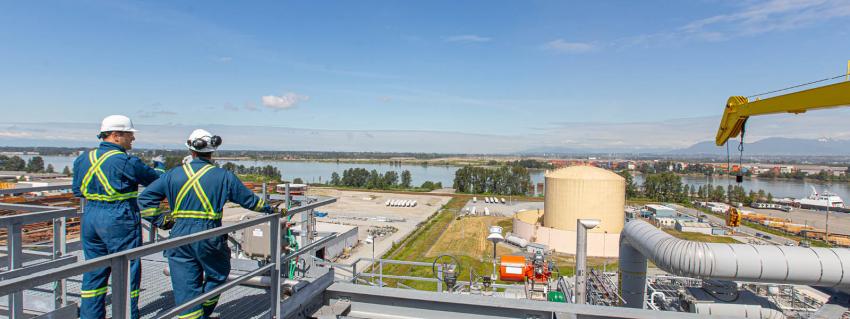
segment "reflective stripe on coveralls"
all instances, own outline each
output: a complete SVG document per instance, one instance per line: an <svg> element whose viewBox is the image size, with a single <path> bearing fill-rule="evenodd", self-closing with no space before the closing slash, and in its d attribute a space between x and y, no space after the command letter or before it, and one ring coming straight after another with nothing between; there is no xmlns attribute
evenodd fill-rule
<svg viewBox="0 0 850 319"><path fill-rule="evenodd" d="M88 156L91 166L85 175L82 182L81 189L84 196L87 200L94 200L111 202L125 200L138 197L138 192L119 193L111 186L102 170L103 163L110 157L122 153L114 149L103 154L99 158L95 155L97 150L93 150L88 153ZM96 176L101 185L103 186L107 194L106 195L89 193L88 188L93 176Z"/></svg>

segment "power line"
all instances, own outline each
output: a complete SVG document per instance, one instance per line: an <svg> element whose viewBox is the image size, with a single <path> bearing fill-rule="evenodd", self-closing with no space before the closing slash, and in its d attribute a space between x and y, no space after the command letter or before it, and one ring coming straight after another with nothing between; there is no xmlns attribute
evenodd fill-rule
<svg viewBox="0 0 850 319"><path fill-rule="evenodd" d="M809 82L788 87L763 93L747 96L747 100L751 98L765 95L784 91L792 89L810 85L818 83L837 79L843 77L847 76L847 74L842 74L837 76Z"/></svg>

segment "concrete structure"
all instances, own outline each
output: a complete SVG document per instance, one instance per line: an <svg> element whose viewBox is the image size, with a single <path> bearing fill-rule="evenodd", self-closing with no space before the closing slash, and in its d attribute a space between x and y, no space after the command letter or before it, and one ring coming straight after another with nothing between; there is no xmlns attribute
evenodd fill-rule
<svg viewBox="0 0 850 319"><path fill-rule="evenodd" d="M539 222L543 219L543 210L525 211L515 214L513 220L513 234L529 241L529 245L536 244L541 244L557 252L575 254L576 242L576 232L546 227ZM619 249L619 233L600 233L590 230L587 235L588 239L588 256L595 257L617 257Z"/></svg>
<svg viewBox="0 0 850 319"><path fill-rule="evenodd" d="M708 235L712 235L712 227L708 223L694 222L688 221L678 220L675 225L676 230L683 232L687 232L700 233Z"/></svg>

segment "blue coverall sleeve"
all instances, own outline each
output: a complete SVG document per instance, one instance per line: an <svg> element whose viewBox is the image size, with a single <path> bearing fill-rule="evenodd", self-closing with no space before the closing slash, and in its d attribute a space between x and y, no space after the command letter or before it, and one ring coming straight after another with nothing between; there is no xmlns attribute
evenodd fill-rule
<svg viewBox="0 0 850 319"><path fill-rule="evenodd" d="M83 198L83 196L81 188L82 180L86 172L81 172L82 167L81 169L80 165L82 161L83 156L79 156L74 160L73 166L72 191L75 197Z"/></svg>
<svg viewBox="0 0 850 319"><path fill-rule="evenodd" d="M271 207L262 199L256 195L242 183L234 173L227 171L226 174L227 183L229 190L228 192L229 196L228 200L238 204L244 208L259 212L271 213Z"/></svg>
<svg viewBox="0 0 850 319"><path fill-rule="evenodd" d="M160 207L161 202L166 198L167 187L169 178L167 176L155 180L146 187L138 197L138 203L140 210L141 217L158 227L161 226L163 219L163 211Z"/></svg>
<svg viewBox="0 0 850 319"><path fill-rule="evenodd" d="M128 174L131 180L133 180L142 185L147 186L159 178L165 171L165 165L159 162L154 162L156 168L153 168L147 165L139 158L134 156L130 156L127 163L129 169L125 170Z"/></svg>

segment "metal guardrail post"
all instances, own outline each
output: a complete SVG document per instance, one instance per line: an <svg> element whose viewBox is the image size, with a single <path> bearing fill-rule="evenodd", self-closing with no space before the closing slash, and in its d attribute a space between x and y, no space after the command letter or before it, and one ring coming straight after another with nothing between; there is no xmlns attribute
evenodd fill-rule
<svg viewBox="0 0 850 319"><path fill-rule="evenodd" d="M383 259L379 259L379 287L383 287Z"/></svg>
<svg viewBox="0 0 850 319"><path fill-rule="evenodd" d="M358 276L357 275L357 265L356 260L352 265L352 283L356 284Z"/></svg>
<svg viewBox="0 0 850 319"><path fill-rule="evenodd" d="M66 238L66 217L62 217L53 220L53 259L55 260L66 255L67 251ZM54 308L58 309L66 305L66 279L63 278L55 282L53 291L54 301Z"/></svg>
<svg viewBox="0 0 850 319"><path fill-rule="evenodd" d="M271 258L273 265L270 271L270 302L271 308L270 319L281 319L281 310L280 306L281 298L281 269L282 263L281 259L280 230L280 216L278 213L274 213L274 218L270 220L270 233L269 231L270 239Z"/></svg>
<svg viewBox="0 0 850 319"><path fill-rule="evenodd" d="M130 281L130 273L129 260L126 256L122 255L111 260L112 286L112 319L126 319L131 318L129 297Z"/></svg>
<svg viewBox="0 0 850 319"><path fill-rule="evenodd" d="M13 223L7 226L7 234L8 270L13 270L21 268L23 260L22 243L22 223ZM9 295L9 319L18 319L23 318L23 291L19 291Z"/></svg>
<svg viewBox="0 0 850 319"><path fill-rule="evenodd" d="M153 243L157 242L158 238L158 233L157 228L153 223L149 223L148 234L149 239L148 243Z"/></svg>
<svg viewBox="0 0 850 319"><path fill-rule="evenodd" d="M438 278L437 285L437 290L438 292L442 292L443 290L442 284L443 280L442 279L443 269L442 264L438 264L437 267Z"/></svg>

